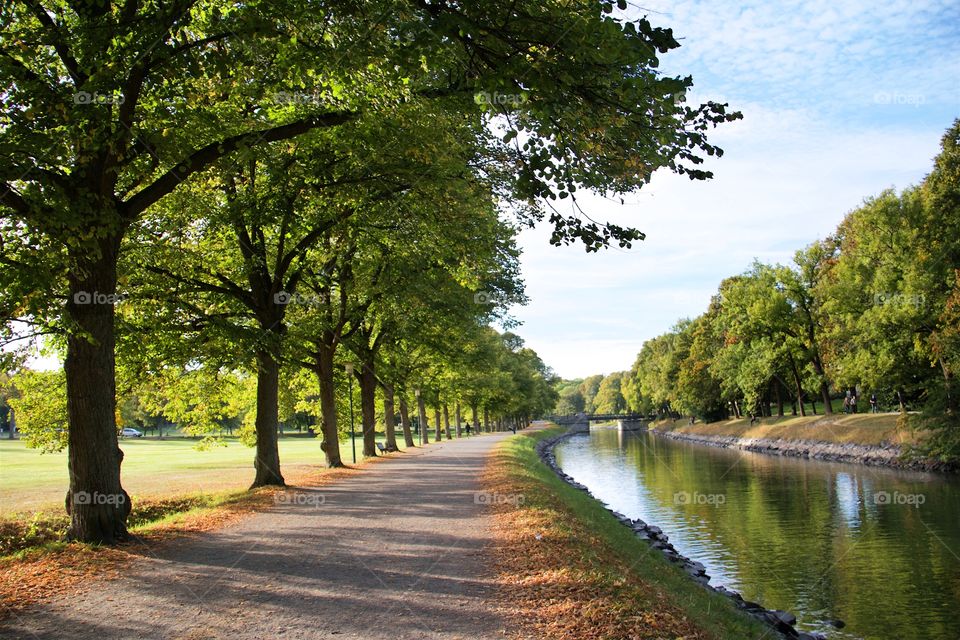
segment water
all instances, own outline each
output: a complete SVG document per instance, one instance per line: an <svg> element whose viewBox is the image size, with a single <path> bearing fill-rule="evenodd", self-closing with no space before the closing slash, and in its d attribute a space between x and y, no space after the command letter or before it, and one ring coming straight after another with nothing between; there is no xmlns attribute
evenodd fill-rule
<svg viewBox="0 0 960 640"><path fill-rule="evenodd" d="M714 585L722 584L765 606L794 612L800 630L817 631L833 639L864 638L957 640L960 636L960 480L939 475L783 458L676 442L644 433L619 433L614 429L594 428L589 435L574 436L557 446L557 459L563 469L616 511L661 527L679 552L705 565ZM827 622L842 619L847 626L839 631Z"/></svg>

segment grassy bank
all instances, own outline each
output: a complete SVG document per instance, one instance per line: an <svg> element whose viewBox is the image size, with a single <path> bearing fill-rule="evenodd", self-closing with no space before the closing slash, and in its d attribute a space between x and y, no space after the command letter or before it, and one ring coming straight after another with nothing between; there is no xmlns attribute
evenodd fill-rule
<svg viewBox="0 0 960 640"><path fill-rule="evenodd" d="M792 416L763 418L751 426L749 418L736 419L712 423L701 423L689 424L689 419L668 420L652 423L652 427L661 430L700 435L815 441L820 441L843 444L883 445L888 443L899 445L914 445L918 443L918 434L901 423L899 414L894 413L839 415L827 416Z"/></svg>
<svg viewBox="0 0 960 640"><path fill-rule="evenodd" d="M620 523L590 496L565 484L539 460L534 447L539 440L561 432L558 427L524 432L501 443L493 456L483 483L497 504L492 549L496 563L497 579L502 606L521 629L522 636L563 640L658 638L707 638L736 639L770 637L771 631L738 611L728 599L703 589Z"/></svg>

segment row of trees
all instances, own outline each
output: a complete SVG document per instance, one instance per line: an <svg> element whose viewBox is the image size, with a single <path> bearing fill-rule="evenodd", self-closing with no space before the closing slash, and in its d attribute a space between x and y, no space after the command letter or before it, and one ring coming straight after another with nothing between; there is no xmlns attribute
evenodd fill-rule
<svg viewBox="0 0 960 640"><path fill-rule="evenodd" d="M468 346L469 357L463 350L417 354L427 356L416 375L397 384L395 379L377 375L375 394L366 394L358 383L362 376L353 350L340 354L332 382L333 420L338 426L336 445L350 432L349 406L352 401L359 413L364 456L376 455L374 436L383 434L387 450L397 450L400 437L406 447L465 434L468 424L474 433L526 426L531 418L551 408L556 400L551 372L517 335L483 328L474 333L475 341ZM134 383L118 397L117 426L151 431L161 436L174 434L200 438L200 448L221 444L223 435L237 435L245 444L255 447L258 377L242 369L215 368L199 361L188 368L167 367ZM31 370L25 368L2 378L0 405L4 413L15 411L17 430L28 446L46 452L62 451L67 445L65 376L63 370ZM342 466L339 447L328 448L324 430L323 399L315 377L307 370L288 362L282 369L277 403L278 431L317 432L329 466Z"/></svg>
<svg viewBox="0 0 960 640"><path fill-rule="evenodd" d="M483 326L520 297L511 227L549 219L554 244L582 241L591 252L613 242L625 247L643 235L637 230L592 222L575 205L578 189L616 195L641 187L659 167L704 180L703 156L721 153L705 139L711 126L740 117L720 104L687 105L684 97L693 80L658 73L659 57L679 45L670 30L613 15L625 2L498 0L457 4L427 0L200 2L19 0L1 6L0 85L5 107L0 117L0 304L6 341L14 345L41 334L63 354L70 486L66 501L74 539L108 543L125 537L129 501L75 503L74 493L121 495L121 453L117 441L117 402L142 384L186 384L186 395L169 395L164 411L216 416L220 409L206 395L242 372L256 379L253 433L256 449L254 486L283 483L276 443L279 399L287 376L308 371L318 384L326 456L336 465L336 380L348 348L364 405L365 452L373 455L369 414L378 384L388 402L418 386L428 396L454 388L472 404L512 394L502 369L478 367L493 339ZM537 368L536 360L513 348L517 366ZM554 207L561 199L573 204L568 214ZM458 360L439 365L452 352Z"/></svg>
<svg viewBox="0 0 960 640"><path fill-rule="evenodd" d="M958 120L945 134L933 168L920 185L899 192L885 191L849 213L832 235L797 252L789 265L755 263L745 273L723 280L707 311L696 318L682 320L668 332L645 342L630 372L618 372L592 383L598 389L619 387L622 403L630 409L647 413L692 415L708 421L751 413L757 415L784 414L786 405L793 414L832 413L831 399L839 394L877 395L881 403L906 411L910 407L924 410L919 424L935 430L930 444L934 453L950 457L960 452L954 375L960 364L960 124ZM567 389L560 389L561 403L565 403Z"/></svg>

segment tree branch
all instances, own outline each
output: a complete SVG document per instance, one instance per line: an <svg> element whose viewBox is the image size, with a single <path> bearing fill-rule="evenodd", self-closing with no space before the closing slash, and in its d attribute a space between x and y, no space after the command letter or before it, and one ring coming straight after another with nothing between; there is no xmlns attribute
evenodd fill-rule
<svg viewBox="0 0 960 640"><path fill-rule="evenodd" d="M250 146L292 138L317 128L336 127L355 119L359 114L352 112L334 112L310 117L268 129L237 135L207 145L195 151L188 157L158 178L151 184L129 198L124 204L125 213L128 218L134 218L171 191L193 174L206 168L215 161L244 146Z"/></svg>

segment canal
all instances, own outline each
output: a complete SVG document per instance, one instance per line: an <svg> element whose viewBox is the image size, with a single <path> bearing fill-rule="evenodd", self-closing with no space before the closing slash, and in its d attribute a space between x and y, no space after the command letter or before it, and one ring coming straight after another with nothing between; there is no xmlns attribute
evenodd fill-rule
<svg viewBox="0 0 960 640"><path fill-rule="evenodd" d="M610 428L593 428L590 433L571 437L558 444L555 457L563 469L613 509L662 528L679 552L705 565L714 585L723 585L768 608L789 610L798 617L798 629L821 632L832 639L863 638L960 639L960 484L955 477L785 458L683 443L645 433L622 433ZM833 625L837 619L846 623L841 630Z"/></svg>

